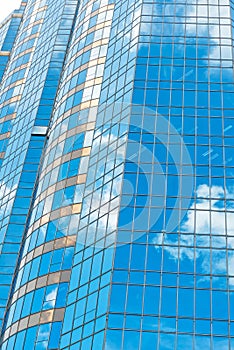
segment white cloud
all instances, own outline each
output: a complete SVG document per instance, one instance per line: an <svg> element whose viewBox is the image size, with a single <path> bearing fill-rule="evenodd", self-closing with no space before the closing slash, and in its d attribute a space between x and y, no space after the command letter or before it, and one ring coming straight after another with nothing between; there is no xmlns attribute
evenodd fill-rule
<svg viewBox="0 0 234 350"><path fill-rule="evenodd" d="M196 6L192 4L182 5L168 4L161 6L165 6L165 15L173 17L177 15L180 16L184 16L187 24L176 25L174 29L177 35L186 35L186 40L189 44L190 37L195 35L199 37L208 36L212 41L213 46L211 46L209 51L204 59L207 59L207 55L212 59L232 59L231 42L231 23L230 4L228 0L220 0L218 5L218 0L209 0L209 3L202 0L197 0ZM161 35L161 27L157 24L152 24L152 33L155 35ZM150 24L142 22L141 27L142 31L146 33L150 31ZM145 14L151 15L152 7L145 4L144 7ZM166 30L173 27L168 25L164 27L164 35L167 35ZM158 11L158 16L161 16L161 7ZM221 43L219 38L221 34L222 39Z"/></svg>
<svg viewBox="0 0 234 350"><path fill-rule="evenodd" d="M181 261L186 258L192 261L194 258L193 250L188 249L187 246L193 246L193 235L196 235L198 249L197 250L196 258L202 258L202 268L205 274L209 271L210 259L209 253L205 249L199 250L199 247L203 247L207 246L207 236L211 233L213 247L226 247L229 249L234 249L234 205L229 208L229 212L226 212L223 198L233 198L234 194L234 191L229 191L219 186L209 186L205 184L199 186L196 192L197 200L190 207L187 213L187 215L181 226L180 245L180 257ZM213 271L217 273L227 273L228 268L228 274L234 275L234 253L230 251L227 265L226 257L222 250L213 250ZM164 239L165 248L172 259L178 259L178 248L171 239L169 234L165 234ZM163 233L155 241L156 249L160 248L163 237ZM230 279L230 284L234 284L234 279ZM226 242L226 237L228 238L227 243Z"/></svg>
<svg viewBox="0 0 234 350"><path fill-rule="evenodd" d="M17 187L16 183L13 183L12 186L7 186L3 181L1 182L0 183L0 221L10 213L14 202L13 198L14 194L16 191ZM1 240L1 236L0 234L0 238Z"/></svg>
<svg viewBox="0 0 234 350"><path fill-rule="evenodd" d="M209 4L205 4L201 1L196 5L190 5L186 15L188 23L186 25L186 32L189 34L196 33L196 29L198 31L198 35L203 36L208 34L211 39L216 46L211 47L209 54L209 57L213 59L231 59L232 55L231 48L222 44L219 39L220 33L223 38L231 39L231 20L230 9L228 1L224 0L218 5L216 0L210 0ZM217 24L213 24L215 19L219 21ZM207 24L210 22L212 24Z"/></svg>
<svg viewBox="0 0 234 350"><path fill-rule="evenodd" d="M51 291L46 297L46 302L47 308L54 308L56 300L58 289L58 287L57 287Z"/></svg>
<svg viewBox="0 0 234 350"><path fill-rule="evenodd" d="M6 0L0 0L0 10L1 8L0 15L0 22L4 20L10 13L16 9L18 9L20 5L21 1L22 0L10 0L4 1Z"/></svg>

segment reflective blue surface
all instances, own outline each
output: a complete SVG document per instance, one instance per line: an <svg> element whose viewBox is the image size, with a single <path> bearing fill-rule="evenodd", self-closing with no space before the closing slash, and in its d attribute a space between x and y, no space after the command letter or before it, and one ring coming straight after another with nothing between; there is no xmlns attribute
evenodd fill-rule
<svg viewBox="0 0 234 350"><path fill-rule="evenodd" d="M234 349L234 293L233 249L234 245L233 157L234 97L233 56L233 2L228 0L186 1L127 0L122 1L94 0L51 2L30 0L26 9L9 65L3 78L1 118L5 118L2 133L10 131L8 145L1 138L0 143L4 153L0 176L4 181L1 208L2 227L0 235L2 246L0 261L3 271L0 284L2 317L7 300L8 305L3 332L2 349L16 348L35 349L125 350L208 349ZM16 118L13 124L10 118L15 112ZM25 84L21 91L18 84Z"/></svg>

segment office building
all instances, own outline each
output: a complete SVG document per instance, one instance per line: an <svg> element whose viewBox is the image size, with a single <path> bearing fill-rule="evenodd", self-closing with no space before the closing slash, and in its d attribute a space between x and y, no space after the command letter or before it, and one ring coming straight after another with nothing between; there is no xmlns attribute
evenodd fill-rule
<svg viewBox="0 0 234 350"><path fill-rule="evenodd" d="M0 24L0 77L1 81L0 100L0 159L0 207L0 309L2 349L127 350L206 349L219 350L234 349L234 168L233 149L234 115L233 38L234 2L227 0L180 0L176 1L136 0L29 0L22 2L20 9Z"/></svg>

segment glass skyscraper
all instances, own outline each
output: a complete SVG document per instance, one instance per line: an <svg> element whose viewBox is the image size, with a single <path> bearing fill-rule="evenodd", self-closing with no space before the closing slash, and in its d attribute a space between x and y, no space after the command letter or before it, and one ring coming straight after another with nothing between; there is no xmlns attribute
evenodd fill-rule
<svg viewBox="0 0 234 350"><path fill-rule="evenodd" d="M63 349L68 350L149 350L191 349L234 350L234 77L233 73L234 1L228 0L23 0L19 9L0 24L0 314L1 350Z"/></svg>

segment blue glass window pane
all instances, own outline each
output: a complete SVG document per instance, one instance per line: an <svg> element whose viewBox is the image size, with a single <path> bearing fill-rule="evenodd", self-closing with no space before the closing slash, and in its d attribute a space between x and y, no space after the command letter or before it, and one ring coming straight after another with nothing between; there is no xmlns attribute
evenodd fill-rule
<svg viewBox="0 0 234 350"><path fill-rule="evenodd" d="M52 328L51 330L49 344L48 349L55 349L59 348L59 342L62 325L62 322L56 322L52 324Z"/></svg>

